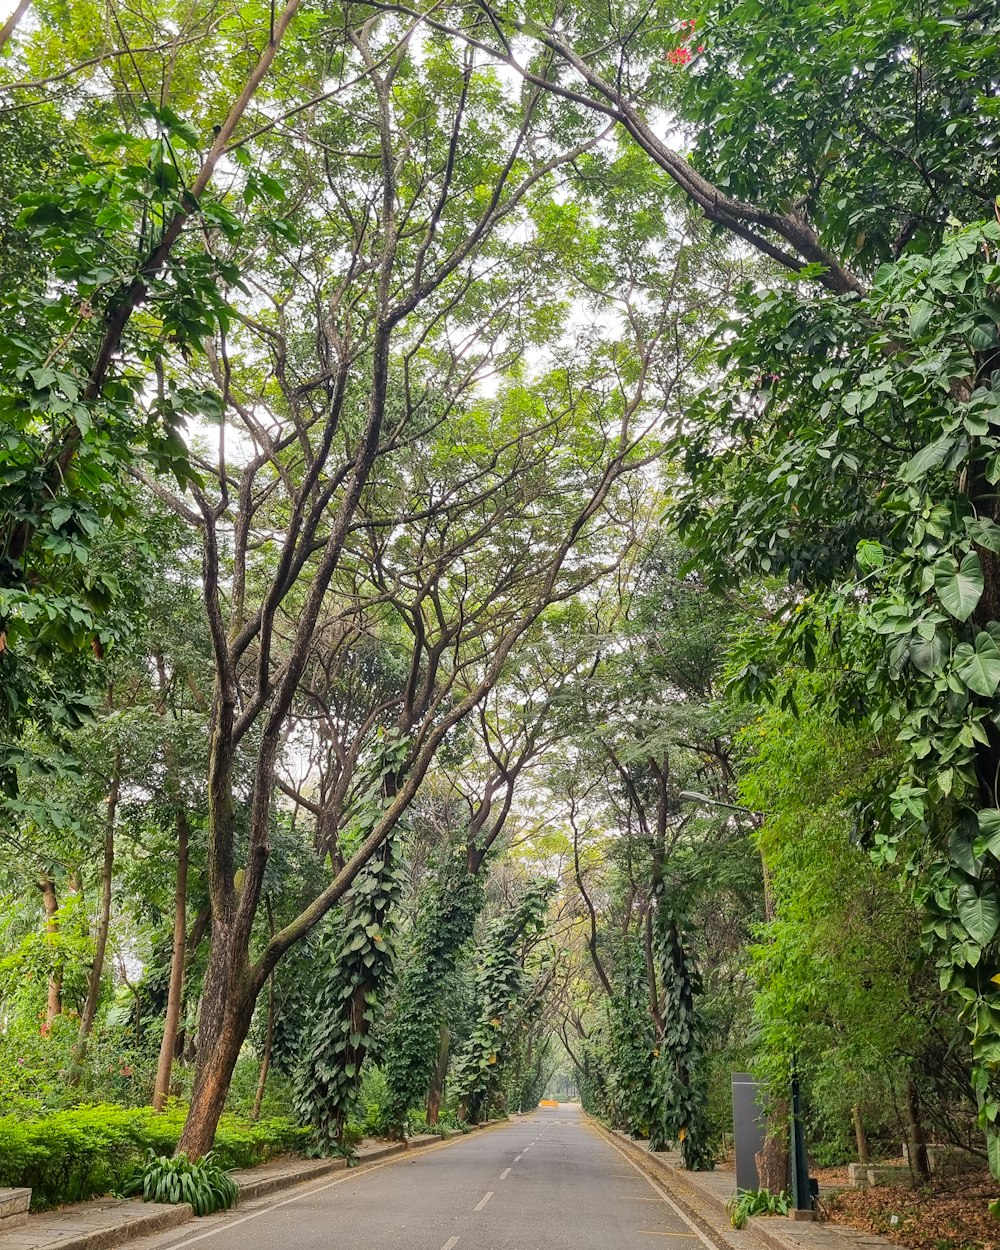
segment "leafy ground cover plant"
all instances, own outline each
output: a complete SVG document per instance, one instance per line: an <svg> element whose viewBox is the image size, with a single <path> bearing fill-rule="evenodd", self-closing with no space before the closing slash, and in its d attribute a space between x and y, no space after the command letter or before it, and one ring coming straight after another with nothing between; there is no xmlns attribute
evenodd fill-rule
<svg viewBox="0 0 1000 1250"><path fill-rule="evenodd" d="M120 1191L134 1178L146 1155L163 1156L172 1154L180 1135L186 1109L178 1106L158 1115L148 1108L130 1109L102 1103L53 1113L30 1119L12 1116L0 1117L0 1186L30 1186L34 1210ZM212 1156L220 1168L250 1166L301 1144L305 1132L281 1117L268 1117L254 1123L228 1114L221 1121Z"/></svg>
<svg viewBox="0 0 1000 1250"><path fill-rule="evenodd" d="M126 1196L141 1195L144 1202L189 1203L197 1217L228 1209L236 1204L239 1193L237 1184L224 1168L213 1158L211 1152L202 1159L192 1161L183 1153L176 1156L158 1156L151 1150L148 1154L145 1168L126 1185L123 1192Z"/></svg>
<svg viewBox="0 0 1000 1250"><path fill-rule="evenodd" d="M788 1194L783 1191L776 1194L767 1189L762 1188L757 1190L739 1190L727 1205L732 1226L737 1229L744 1228L749 1218L756 1215L787 1215L791 1205Z"/></svg>

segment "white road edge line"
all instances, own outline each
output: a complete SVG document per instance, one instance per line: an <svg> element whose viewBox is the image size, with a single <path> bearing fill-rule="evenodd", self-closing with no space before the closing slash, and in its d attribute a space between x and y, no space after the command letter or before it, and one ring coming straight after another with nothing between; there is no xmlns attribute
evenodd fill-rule
<svg viewBox="0 0 1000 1250"><path fill-rule="evenodd" d="M459 1236L452 1236L444 1245L440 1250L453 1250L459 1241Z"/></svg>
<svg viewBox="0 0 1000 1250"><path fill-rule="evenodd" d="M490 1199L494 1194L494 1191L488 1191L485 1195L474 1208L474 1212L478 1212L482 1210Z"/></svg>
<svg viewBox="0 0 1000 1250"><path fill-rule="evenodd" d="M499 1178L502 1182L509 1174L512 1168L508 1167L501 1173Z"/></svg>
<svg viewBox="0 0 1000 1250"><path fill-rule="evenodd" d="M637 1164L615 1143L604 1138L630 1165L635 1171L639 1173L662 1199L687 1226L708 1250L719 1250L717 1244L707 1237L704 1233L651 1177Z"/></svg>

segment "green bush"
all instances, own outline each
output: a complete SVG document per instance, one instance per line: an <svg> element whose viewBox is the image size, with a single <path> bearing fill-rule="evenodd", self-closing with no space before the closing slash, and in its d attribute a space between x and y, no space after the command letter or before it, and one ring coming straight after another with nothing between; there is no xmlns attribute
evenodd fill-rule
<svg viewBox="0 0 1000 1250"><path fill-rule="evenodd" d="M174 1204L189 1203L197 1217L228 1209L236 1204L239 1194L238 1183L214 1160L212 1152L200 1160L192 1161L183 1153L175 1157L157 1156L150 1150L144 1169L124 1188L125 1196L141 1194L143 1201Z"/></svg>
<svg viewBox="0 0 1000 1250"><path fill-rule="evenodd" d="M11 1116L0 1117L0 1186L29 1186L32 1190L32 1206L36 1209L120 1191L142 1166L147 1153L170 1155L175 1148L183 1126L185 1107L175 1106L158 1115L149 1108L130 1109L104 1103L55 1112L28 1119ZM214 1161L223 1168L252 1166L277 1153L298 1147L308 1133L284 1118L270 1117L254 1123L226 1113L220 1121L213 1152Z"/></svg>
<svg viewBox="0 0 1000 1250"><path fill-rule="evenodd" d="M359 1111L363 1113L362 1124L365 1136L379 1137L383 1135L389 1126L386 1120L385 1111L388 1104L388 1089L383 1069L369 1063L362 1070L360 1086L357 1099Z"/></svg>

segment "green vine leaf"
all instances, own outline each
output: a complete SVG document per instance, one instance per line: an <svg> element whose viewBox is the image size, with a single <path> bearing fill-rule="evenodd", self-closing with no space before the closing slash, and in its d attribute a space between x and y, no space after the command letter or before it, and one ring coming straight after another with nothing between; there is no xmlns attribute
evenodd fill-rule
<svg viewBox="0 0 1000 1250"><path fill-rule="evenodd" d="M957 907L959 918L972 939L981 946L987 945L1000 927L1000 901L992 888L986 888L981 891L971 884L965 884L959 888L957 895Z"/></svg>
<svg viewBox="0 0 1000 1250"><path fill-rule="evenodd" d="M955 657L958 665L958 674L970 690L985 697L991 697L1000 685L1000 651L990 634L981 631L976 638L974 647L967 643L961 643L956 649Z"/></svg>
<svg viewBox="0 0 1000 1250"><path fill-rule="evenodd" d="M941 602L950 615L961 621L967 620L975 609L983 592L984 584L983 572L978 555L969 552L959 567L953 557L945 557L936 565L934 581L936 591Z"/></svg>

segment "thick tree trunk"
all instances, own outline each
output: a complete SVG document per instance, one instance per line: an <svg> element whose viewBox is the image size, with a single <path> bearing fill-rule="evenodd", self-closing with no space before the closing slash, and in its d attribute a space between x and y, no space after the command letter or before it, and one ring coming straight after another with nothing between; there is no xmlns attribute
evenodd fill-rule
<svg viewBox="0 0 1000 1250"><path fill-rule="evenodd" d="M256 1000L256 989L249 984L245 942L234 939L233 927L220 916L213 918L212 939L199 1016L196 1072L189 1109L177 1151L186 1153L189 1158L200 1158L212 1148L219 1118L222 1113L240 1050L249 1032Z"/></svg>
<svg viewBox="0 0 1000 1250"><path fill-rule="evenodd" d="M436 1124L439 1118L448 1060L450 1039L448 1026L446 1021L442 1021L440 1029L440 1036L438 1056L432 1078L428 1096L427 1109L427 1118L428 1124Z"/></svg>
<svg viewBox="0 0 1000 1250"><path fill-rule="evenodd" d="M909 1131L909 1160L911 1169L916 1177L923 1182L928 1182L930 1173L925 1134L920 1113L919 1095L915 1081L911 1078L907 1079L906 1096L906 1108Z"/></svg>
<svg viewBox="0 0 1000 1250"><path fill-rule="evenodd" d="M859 1162L863 1165L869 1163L869 1153L866 1133L859 1105L853 1105L852 1114Z"/></svg>
<svg viewBox="0 0 1000 1250"><path fill-rule="evenodd" d="M175 819L177 834L177 867L172 954L166 1013L158 1063L153 1099L153 1110L162 1111L169 1093L170 1078L182 1008L187 931L186 920L187 882L190 838L186 814L182 806L177 805Z"/></svg>
<svg viewBox="0 0 1000 1250"><path fill-rule="evenodd" d="M46 930L49 935L55 935L59 933L58 912L58 904L54 882L51 877L46 876L39 879L37 884L41 891L46 920ZM62 979L58 966L49 978L47 995L46 1026L50 1028L62 1009L61 997Z"/></svg>
<svg viewBox="0 0 1000 1250"><path fill-rule="evenodd" d="M789 1105L782 1099L772 1109L768 1117L768 1124L764 1144L755 1157L759 1187L776 1194L789 1189Z"/></svg>
<svg viewBox="0 0 1000 1250"><path fill-rule="evenodd" d="M192 1159L201 1158L212 1149L219 1120L224 1109L232 1077L242 1045L248 1033L253 1010L252 1001L248 1008L229 1012L222 1028L209 1044L203 1040L199 1046L196 1076L190 1104L183 1131L176 1152L182 1152Z"/></svg>

